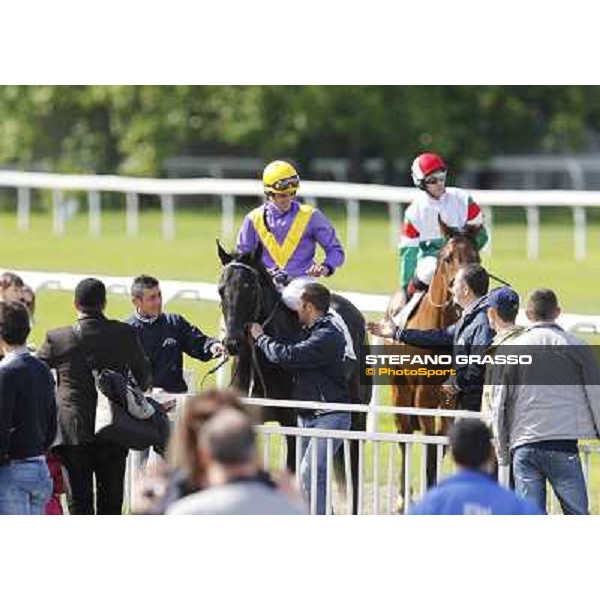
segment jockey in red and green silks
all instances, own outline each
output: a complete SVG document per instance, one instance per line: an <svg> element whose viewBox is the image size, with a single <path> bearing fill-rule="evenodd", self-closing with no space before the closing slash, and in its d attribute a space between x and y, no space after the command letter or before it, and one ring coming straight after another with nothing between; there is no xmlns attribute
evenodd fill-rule
<svg viewBox="0 0 600 600"><path fill-rule="evenodd" d="M445 187L446 175L446 166L439 156L427 153L417 157L413 163L412 170L413 181L424 193L407 208L401 231L399 247L400 285L405 294L411 295L411 289L418 262L423 258L429 256L436 257L446 241L440 228L439 219L452 228L461 230L468 226L480 227L474 242L479 250L487 243L488 235L483 223L483 215L480 207L467 192L459 188ZM422 283L430 284L430 280Z"/></svg>

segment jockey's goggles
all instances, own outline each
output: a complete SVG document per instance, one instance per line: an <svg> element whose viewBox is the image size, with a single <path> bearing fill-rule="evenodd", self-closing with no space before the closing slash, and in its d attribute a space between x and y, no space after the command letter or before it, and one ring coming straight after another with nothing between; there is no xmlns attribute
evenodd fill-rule
<svg viewBox="0 0 600 600"><path fill-rule="evenodd" d="M277 181L270 186L274 191L279 192L285 192L290 190L294 190L299 187L299 176L292 176L287 178L281 179Z"/></svg>
<svg viewBox="0 0 600 600"><path fill-rule="evenodd" d="M423 181L425 185L440 183L445 183L447 174L446 171L441 171L439 172L431 175L425 178L424 179Z"/></svg>

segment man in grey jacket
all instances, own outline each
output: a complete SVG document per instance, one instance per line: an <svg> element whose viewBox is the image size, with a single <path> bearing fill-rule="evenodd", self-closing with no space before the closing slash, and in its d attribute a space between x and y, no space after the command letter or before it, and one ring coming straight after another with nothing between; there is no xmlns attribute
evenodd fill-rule
<svg viewBox="0 0 600 600"><path fill-rule="evenodd" d="M208 488L177 501L169 509L167 514L274 515L297 515L304 514L301 502L295 503L260 472L257 464L255 436L250 419L238 410L231 408L223 408L204 425L200 433L198 453L201 464L205 465L208 484Z"/></svg>
<svg viewBox="0 0 600 600"><path fill-rule="evenodd" d="M578 439L600 438L600 374L596 359L590 347L577 337L566 332L556 323L560 310L556 296L550 289L538 289L529 296L526 313L531 325L512 343L520 345L518 351L525 352L528 345L533 353L533 364L508 366L502 369L501 376L494 388L494 427L498 443L499 464L506 465L512 459L516 493L533 501L544 511L546 506L546 480L550 482L565 514L588 514L588 497L577 446Z"/></svg>

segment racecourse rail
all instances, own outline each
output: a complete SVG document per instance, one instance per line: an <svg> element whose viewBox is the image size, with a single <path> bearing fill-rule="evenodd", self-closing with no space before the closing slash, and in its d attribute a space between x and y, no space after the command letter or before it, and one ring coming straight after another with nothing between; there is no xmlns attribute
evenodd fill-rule
<svg viewBox="0 0 600 600"><path fill-rule="evenodd" d="M73 291L81 279L88 277L94 277L102 280L107 288L108 292L119 295L129 295L134 276L118 277L99 274L33 271L0 267L0 272L8 270L18 273L36 292L43 290ZM220 302L216 283L167 280L161 280L161 289L165 306L170 302L179 299L183 299L214 302ZM361 312L372 313L384 313L389 301L389 296L349 291L336 291L354 304ZM600 334L600 315L586 315L567 313L561 313L558 322L562 327L570 331ZM524 311L519 312L518 322L525 324L526 320Z"/></svg>
<svg viewBox="0 0 600 600"><path fill-rule="evenodd" d="M175 179L133 178L108 175L73 175L12 171L0 171L0 187L16 189L17 203L17 225L19 230L26 231L30 227L31 190L50 190L53 197L53 231L57 236L65 233L69 210L65 193L82 191L87 194L90 235L97 236L101 234L102 192L123 194L126 210L126 233L135 238L139 232L139 195L159 196L161 205L162 217L162 232L165 239L172 240L176 237L175 209L177 196L217 196L221 198L222 213L221 234L224 239L232 239L234 231L235 197L250 197L263 198L262 185L258 180L209 178ZM586 258L586 208L600 206L600 192L575 190L471 190L474 197L484 207L487 225L491 233L493 225L493 207L521 207L525 209L527 222L527 257L533 259L539 257L540 241L540 207L567 207L572 210L574 229L574 257L578 260ZM391 246L395 246L402 217L402 207L417 198L421 192L414 188L355 183L303 181L301 191L303 197L309 202L334 199L345 201L347 210L347 245L351 250L359 246L360 201L383 202L388 206L390 226L389 233ZM491 235L486 251L492 252Z"/></svg>
<svg viewBox="0 0 600 600"><path fill-rule="evenodd" d="M261 448L261 464L266 471L275 472L284 469L287 463L288 443L296 444L296 477L299 484L301 439L326 440L326 498L327 514L331 513L333 506L337 514L352 514L356 507L356 514L387 514L406 513L411 505L426 493L426 469L425 448L435 449L437 476L446 476L456 468L450 461L444 459L448 445L448 437L381 432L347 431L288 427L270 423L256 426ZM338 404L279 399L243 398L242 402L248 405L287 408L342 410L349 412L422 415L441 417L490 419L487 414L465 411L350 404ZM125 492L125 505L130 507L132 497L136 495L137 476L143 464L143 452L131 452L128 457ZM579 448L591 506L593 493L590 487L591 455L600 455L600 445L579 444ZM334 493L333 439L342 440L343 476ZM350 444L358 444L358 476L355 482L350 475ZM157 396L157 401L176 398L178 410L173 418L178 418L185 394L176 395L163 393ZM311 503L308 507L310 514L316 513L316 476L311 478ZM558 511L556 498L550 493L548 499L548 511L552 514ZM504 485L508 484L507 468L500 467L498 480ZM316 444L312 444L311 474L316 473ZM399 504L400 477L402 477L406 494ZM357 507L353 505L353 485L357 486ZM404 445L404 455L400 455L399 443Z"/></svg>

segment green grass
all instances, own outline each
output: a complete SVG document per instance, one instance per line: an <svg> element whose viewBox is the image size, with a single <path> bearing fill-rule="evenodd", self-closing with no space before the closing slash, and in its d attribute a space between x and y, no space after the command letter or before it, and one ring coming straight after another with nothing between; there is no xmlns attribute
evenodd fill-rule
<svg viewBox="0 0 600 600"><path fill-rule="evenodd" d="M126 238L124 212L106 211L103 215L103 233L99 239L89 238L86 214L76 215L68 224L66 234L59 238L51 234L51 215L43 212L33 213L30 232L17 233L15 213L0 212L0 265L5 268L90 273L109 275L131 276L144 272L159 278L216 282L220 271L214 241L220 234L220 210L210 205L198 210L180 207L176 217L177 241L169 242L162 240L160 212L156 210L142 211L140 218L140 237L134 240ZM573 229L568 211L542 211L541 258L529 261L526 257L526 230L524 216L520 210L498 211L494 212L493 255L483 254L484 264L494 273L512 283L522 295L537 287L551 287L558 293L564 311L596 315L600 309L598 282L600 278L600 222L593 218L588 225L588 253L585 261L573 260ZM336 289L385 294L392 292L397 284L397 255L389 240L389 223L385 207L370 204L361 209L360 242L358 250L347 250L347 262L328 283ZM40 345L46 330L72 322L74 318L71 293L42 291L38 297L38 311L31 341ZM219 316L218 305L208 302L176 301L168 305L168 311L181 313L210 335L215 333ZM110 296L107 313L114 318L124 318L131 313L131 303L124 297ZM336 226L342 242L346 235L345 209L330 203L323 208ZM597 498L600 487L600 475L595 467L592 485L595 510L599 509ZM195 369L198 380L206 372L206 365L186 359L186 368ZM389 416L379 418L379 430L392 431L393 423ZM252 205L246 204L237 208L236 226L240 225L245 212ZM372 461L372 450L366 449L367 470ZM381 465L387 465L386 450L382 450ZM388 390L384 390L382 401L389 402ZM227 248L233 246L233 240L222 240Z"/></svg>

